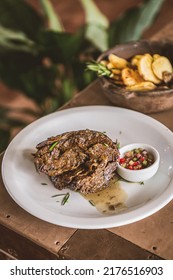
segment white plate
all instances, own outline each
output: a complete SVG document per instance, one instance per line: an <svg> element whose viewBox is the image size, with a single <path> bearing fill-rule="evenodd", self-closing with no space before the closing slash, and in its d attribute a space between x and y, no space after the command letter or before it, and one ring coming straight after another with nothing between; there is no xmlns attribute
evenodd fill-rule
<svg viewBox="0 0 173 280"><path fill-rule="evenodd" d="M144 218L154 213L166 205L173 197L173 133L166 127L157 121L143 114L133 111L116 107L102 106L88 106L63 110L44 117L34 122L21 131L13 140L8 147L5 153L2 165L2 174L4 183L7 190L16 203L33 215L41 219L51 223L67 227L91 229L102 228L108 228L128 224ZM70 191L70 197L68 202L63 206L55 201L57 199L50 196L61 192L53 187L45 174L38 174L35 169L32 158L31 153L35 151L35 146L40 142L48 137L68 131L86 129L86 128L100 131L101 132L106 131L107 135L113 140L118 140L122 146L135 142L141 142L149 144L153 146L158 150L161 159L159 169L156 175L152 178L144 183L144 185L123 182L122 186L128 195L127 204L127 209L123 212L111 215L106 215L99 212L85 199L77 193ZM47 182L47 186L40 185L43 182Z"/></svg>

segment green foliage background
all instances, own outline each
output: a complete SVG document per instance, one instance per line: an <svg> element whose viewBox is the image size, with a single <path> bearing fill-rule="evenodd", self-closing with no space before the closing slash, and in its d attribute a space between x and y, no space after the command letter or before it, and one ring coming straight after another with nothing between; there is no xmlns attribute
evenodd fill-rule
<svg viewBox="0 0 173 280"><path fill-rule="evenodd" d="M54 111L68 101L73 96L74 92L79 91L92 82L95 77L93 73L85 71L86 63L89 59L96 59L99 54L105 50L117 44L140 39L144 30L151 26L164 1L165 0L144 0L142 4L135 8L127 10L121 17L110 23L103 13L100 11L93 0L80 0L85 12L86 20L85 24L76 32L72 34L67 33L62 25L59 15L55 13L54 9L49 0L40 0L44 16L42 16L35 10L24 0L1 0L0 9L0 78L8 87L19 90L25 95L32 99L37 105L39 109L37 114L28 108L24 112L29 115L34 115L38 118ZM23 128L27 123L17 118L10 117L11 109L0 106L0 151L4 150L9 142L12 128L17 127Z"/></svg>

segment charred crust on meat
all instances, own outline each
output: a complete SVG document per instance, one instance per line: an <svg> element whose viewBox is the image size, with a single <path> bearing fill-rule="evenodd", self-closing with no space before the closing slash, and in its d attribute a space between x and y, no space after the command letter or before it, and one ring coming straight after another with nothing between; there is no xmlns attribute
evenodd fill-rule
<svg viewBox="0 0 173 280"><path fill-rule="evenodd" d="M34 156L34 163L38 172L44 173L49 176L50 179L55 187L60 190L66 188L86 194L96 192L108 187L110 181L113 177L116 171L119 152L117 145L117 142L113 142L108 136L100 132L87 129L86 130L72 131L48 138L47 140L43 141L36 146L37 150Z"/></svg>

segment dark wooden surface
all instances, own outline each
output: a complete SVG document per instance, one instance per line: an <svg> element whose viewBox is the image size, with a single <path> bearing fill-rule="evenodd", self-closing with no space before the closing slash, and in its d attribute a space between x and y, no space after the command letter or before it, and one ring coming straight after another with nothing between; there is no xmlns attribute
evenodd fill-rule
<svg viewBox="0 0 173 280"><path fill-rule="evenodd" d="M101 259L108 260L121 260L125 259L132 260L136 259L141 260L146 260L150 259L154 260L161 259L161 258L154 254L138 246L133 243L128 241L124 238L121 237L116 234L114 234L108 230L101 229L103 230L77 230L73 236L69 240L60 250L58 254L59 254L60 258L65 259L74 259L79 260L86 259L90 260L91 259L96 260Z"/></svg>
<svg viewBox="0 0 173 280"><path fill-rule="evenodd" d="M0 239L0 247L2 251L3 249L4 255L6 251L6 256L12 256L16 259L25 260L33 259L32 260L40 259L44 260L53 259L58 259L57 255L52 253L44 248L40 246L31 240L24 237L22 235L15 232L8 228L1 225L0 230L0 234L3 238Z"/></svg>

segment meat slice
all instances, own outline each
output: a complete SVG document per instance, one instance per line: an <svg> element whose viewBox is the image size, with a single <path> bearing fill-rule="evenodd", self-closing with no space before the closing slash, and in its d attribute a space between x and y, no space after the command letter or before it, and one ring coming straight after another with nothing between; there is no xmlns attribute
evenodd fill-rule
<svg viewBox="0 0 173 280"><path fill-rule="evenodd" d="M114 176L117 166L117 162L119 154L117 143L113 142L110 138L103 133L87 129L85 130L73 131L64 133L48 139L36 145L37 151L34 156L34 161L38 171L47 174L54 185L58 189L69 188L75 191L78 191L84 194L98 191L108 187L110 179Z"/></svg>

